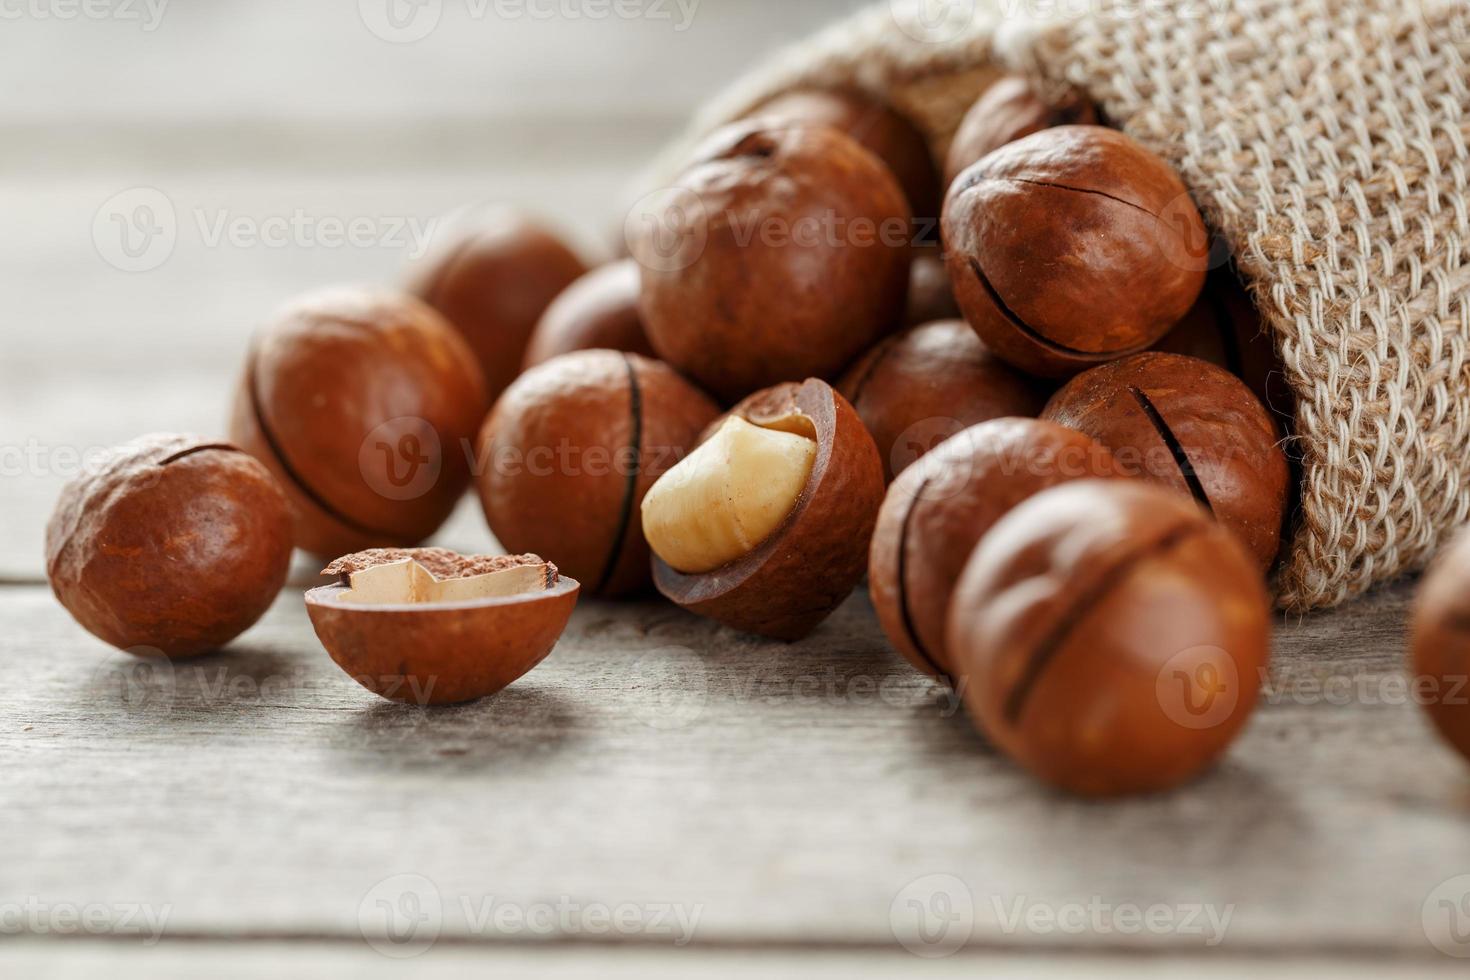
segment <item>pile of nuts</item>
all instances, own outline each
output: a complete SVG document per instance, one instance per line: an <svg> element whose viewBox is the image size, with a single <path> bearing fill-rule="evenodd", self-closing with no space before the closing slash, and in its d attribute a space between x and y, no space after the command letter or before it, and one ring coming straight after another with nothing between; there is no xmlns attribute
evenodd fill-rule
<svg viewBox="0 0 1470 980"><path fill-rule="evenodd" d="M556 644L580 592L611 599L657 592L686 610L743 632L790 642L808 635L867 578L880 629L914 667L960 690L976 723L998 749L1046 782L1086 796L1161 790L1196 776L1222 755L1251 714L1271 643L1267 580L1284 536L1292 480L1280 424L1287 402L1256 310L1228 270L1211 272L1207 226L1172 167L1100 118L1080 92L1050 106L1017 77L995 84L965 117L942 172L918 128L894 108L858 92L792 91L711 135L686 163L669 209L632 228L629 257L592 270L551 232L526 217L498 210L412 270L406 290L337 289L290 302L255 337L237 390L228 445L167 436L138 443L65 491L47 540L54 591L85 627L117 646L186 657L225 644L260 617L285 578L291 545L326 558L335 583L306 595L311 620L333 659L374 693L398 700L443 704L492 694L533 668ZM1420 631L1420 669L1438 675L1467 667L1459 590L1443 584L1427 595ZM517 556L476 559L414 546L433 534L473 483L494 536ZM1435 721L1469 754L1466 713L1442 711ZM1470 547L1446 561L1470 569Z"/></svg>

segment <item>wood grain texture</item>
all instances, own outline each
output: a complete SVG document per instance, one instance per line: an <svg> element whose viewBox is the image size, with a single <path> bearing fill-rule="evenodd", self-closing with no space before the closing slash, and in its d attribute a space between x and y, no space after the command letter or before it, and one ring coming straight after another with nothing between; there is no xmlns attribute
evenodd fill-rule
<svg viewBox="0 0 1470 980"><path fill-rule="evenodd" d="M1273 692L1223 768L1173 795L1106 805L1081 803L1044 791L987 748L946 694L887 651L865 599L857 596L811 639L795 648L748 639L661 605L582 605L562 645L542 667L494 700L430 711L378 702L336 671L313 638L297 594L286 593L266 620L230 651L172 669L144 668L83 635L40 587L1 590L0 768L8 775L0 822L0 895L80 904L139 902L168 911L168 935L359 938L385 890L393 902L431 882L443 943L598 938L576 912L546 927L488 928L480 916L499 907L632 906L645 910L625 940L668 945L678 936L653 910L693 917L694 945L886 945L903 929L908 899L968 898L969 949L1208 952L1201 934L1008 928L1015 907L1207 905L1232 915L1219 948L1239 957L1276 952L1402 956L1436 962L1421 921L1427 897L1445 880L1470 871L1470 770L1437 743L1412 703L1393 703L1407 590L1399 587L1342 611L1280 628Z"/></svg>
<svg viewBox="0 0 1470 980"><path fill-rule="evenodd" d="M380 956L364 944L195 942L148 948L107 943L61 944L22 940L0 945L0 969L8 976L41 978L145 977L149 980L194 980L202 976L224 980L260 977L347 977L358 980L411 976L428 980L486 976L554 980L650 980L707 976L760 980L776 976L799 976L816 980L865 980L901 976L945 978L1007 977L1016 980L1069 980L1081 976L1106 980L1171 980L1185 974L1203 980L1238 977L1260 971L1265 964L1251 958L1073 954L1050 957L1004 953L963 954L940 960L921 960L893 950L746 950L611 948L596 945L495 948L440 945L409 964ZM1373 980L1389 977L1463 976L1463 965L1451 959L1438 963L1296 957L1269 963L1270 976L1284 980Z"/></svg>

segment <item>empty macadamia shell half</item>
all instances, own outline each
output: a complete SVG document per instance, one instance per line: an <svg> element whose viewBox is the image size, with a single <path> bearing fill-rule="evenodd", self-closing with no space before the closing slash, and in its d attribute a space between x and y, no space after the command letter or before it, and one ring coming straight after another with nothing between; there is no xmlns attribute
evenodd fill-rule
<svg viewBox="0 0 1470 980"><path fill-rule="evenodd" d="M813 378L803 383L782 384L747 398L731 412L759 427L802 434L816 441L817 452L810 476L786 519L753 552L710 572L683 575L655 556L653 560L654 581L662 595L684 608L738 630L785 641L795 641L809 634L848 597L865 572L867 549L884 491L883 472L876 445L850 404L827 383Z"/></svg>
<svg viewBox="0 0 1470 980"><path fill-rule="evenodd" d="M549 654L563 632L575 606L581 585L535 555L468 557L442 549L384 549L338 558L322 574L338 577L337 583L309 591L304 600L317 635L338 666L365 688L391 701L424 705L461 703L495 694L529 672Z"/></svg>

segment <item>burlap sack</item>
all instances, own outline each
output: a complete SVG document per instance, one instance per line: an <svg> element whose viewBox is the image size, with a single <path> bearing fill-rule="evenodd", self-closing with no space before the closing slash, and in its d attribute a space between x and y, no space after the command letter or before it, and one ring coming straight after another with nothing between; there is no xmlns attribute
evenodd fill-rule
<svg viewBox="0 0 1470 980"><path fill-rule="evenodd" d="M1088 92L1115 124L1176 165L1213 229L1221 235L1271 329L1297 403L1294 451L1302 460L1303 487L1276 589L1282 606L1296 611L1336 604L1423 564L1470 513L1470 26L1467 0L1302 0L937 0L895 0L871 8L772 60L715 101L692 125L690 139L740 115L780 90L803 85L851 85L886 98L926 128L941 159L961 115L1001 70L1023 71L1048 92L1070 82Z"/></svg>

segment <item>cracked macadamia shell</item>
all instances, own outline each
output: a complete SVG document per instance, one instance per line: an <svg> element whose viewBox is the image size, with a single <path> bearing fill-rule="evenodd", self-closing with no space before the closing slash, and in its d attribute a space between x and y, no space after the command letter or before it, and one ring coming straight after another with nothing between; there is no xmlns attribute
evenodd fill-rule
<svg viewBox="0 0 1470 980"><path fill-rule="evenodd" d="M843 134L822 126L766 127L754 121L729 126L712 136L680 179L669 209L645 225L633 249L643 266L640 307L651 344L662 358L728 403L776 383L834 376L902 318L910 261L910 216L902 191L881 161ZM666 238L677 232L680 249L671 259Z"/></svg>
<svg viewBox="0 0 1470 980"><path fill-rule="evenodd" d="M454 704L493 695L526 674L549 654L564 631L578 598L579 584L532 554L504 558L464 557L439 549L371 551L337 560L322 573L339 576L339 583L309 591L304 599L315 632L335 662L363 687L389 700L422 705ZM396 572L415 562L421 567L414 576L434 586L450 586L454 599L394 592L395 582L375 587L365 583L372 572ZM511 585L481 583L515 577Z"/></svg>
<svg viewBox="0 0 1470 980"><path fill-rule="evenodd" d="M479 216L473 223L445 240L408 274L408 290L439 312L464 337L479 363L491 402L519 375L533 331L552 301L588 270L582 261L558 236L531 217L499 207Z"/></svg>
<svg viewBox="0 0 1470 980"><path fill-rule="evenodd" d="M885 340L862 358L844 377L838 389L849 400L875 439L889 481L941 442L975 424L998 418L1036 416L1045 402L1040 386L993 355L964 321L954 320L925 324Z"/></svg>
<svg viewBox="0 0 1470 980"><path fill-rule="evenodd" d="M999 148L1044 129L1064 125L1093 125L1099 122L1095 107L1080 91L1072 90L1056 105L1047 104L1034 91L1026 80L1018 76L1008 76L997 81L982 95L965 115L951 144L945 167L945 183L948 187L968 168Z"/></svg>
<svg viewBox="0 0 1470 980"><path fill-rule="evenodd" d="M46 532L47 572L56 597L83 627L111 645L140 654L158 653L180 658L221 648L256 622L271 605L286 579L292 550L291 518L284 493L265 467L235 446L178 435L152 435L113 450L103 464L80 475L64 488Z"/></svg>
<svg viewBox="0 0 1470 980"><path fill-rule="evenodd" d="M1065 126L1043 130L994 152L961 174L948 193L943 221L947 260L955 293L967 320L992 350L1021 369L1040 376L1059 377L1148 348L1162 338L1192 307L1204 286L1210 239L1181 179L1168 164L1122 133L1096 126Z"/></svg>
<svg viewBox="0 0 1470 980"><path fill-rule="evenodd" d="M1112 450L1123 472L1155 482L1197 501L1240 538L1263 572L1271 567L1280 548L1291 474L1273 417L1239 378L1205 361L1174 354L1146 353L1091 370L1072 380L1051 399L1042 417L1085 433Z"/></svg>
<svg viewBox="0 0 1470 980"><path fill-rule="evenodd" d="M1008 512L1037 493L1068 481L1116 476L1116 466L1108 450L1089 437L1055 424L1032 419L1010 418L985 422L954 436L899 476L886 494L873 536L869 564L869 590L881 626L892 644L917 669L940 678L951 673L951 660L945 646L946 617L953 589L978 541Z"/></svg>
<svg viewBox="0 0 1470 980"><path fill-rule="evenodd" d="M1423 581L1415 605L1412 622L1411 667L1416 697L1444 739L1470 760L1470 533L1462 532L1435 562Z"/></svg>
<svg viewBox="0 0 1470 980"><path fill-rule="evenodd" d="M913 214L933 219L937 217L942 197L938 169L925 138L915 125L891 107L859 92L838 90L805 89L788 92L769 100L748 115L753 118L831 127L850 137L882 161L894 175L903 191Z"/></svg>
<svg viewBox="0 0 1470 980"><path fill-rule="evenodd" d="M1270 607L1261 574L1236 540L1189 500L1137 480L1076 482L1042 493L1013 510L981 540L955 591L948 623L948 644L969 711L988 738L1011 758L1049 784L1087 797L1163 790L1179 785L1212 765L1234 740L1253 710L1269 657Z"/></svg>
<svg viewBox="0 0 1470 980"><path fill-rule="evenodd" d="M568 287L548 307L537 326L526 353L525 368L530 369L554 357L580 350L603 349L653 356L637 307L641 282L638 264L629 259L603 266L588 273Z"/></svg>
<svg viewBox="0 0 1470 980"><path fill-rule="evenodd" d="M415 544L432 534L448 516L469 482L469 447L487 408L483 379L467 346L436 312L410 296L372 288L337 288L310 294L283 308L256 336L236 397L231 422L232 439L267 465L285 489L295 515L296 545L317 555L330 556L375 546Z"/></svg>
<svg viewBox="0 0 1470 980"><path fill-rule="evenodd" d="M491 531L507 550L538 553L587 586L590 595L623 596L646 589L649 583L649 551L642 532L640 505L650 485L695 445L702 430L719 412L705 395L663 363L633 354L594 349L560 356L525 373L502 395L481 431L477 461L479 494Z"/></svg>
<svg viewBox="0 0 1470 980"><path fill-rule="evenodd" d="M849 596L864 574L868 544L883 494L882 468L874 442L851 406L829 384L813 378L801 384L783 384L749 397L732 412L755 425L800 433L816 440L817 454L809 478L787 518L752 553L713 571L697 574L680 574L654 555L654 581L661 593L681 607L741 631L792 642L809 634Z"/></svg>

